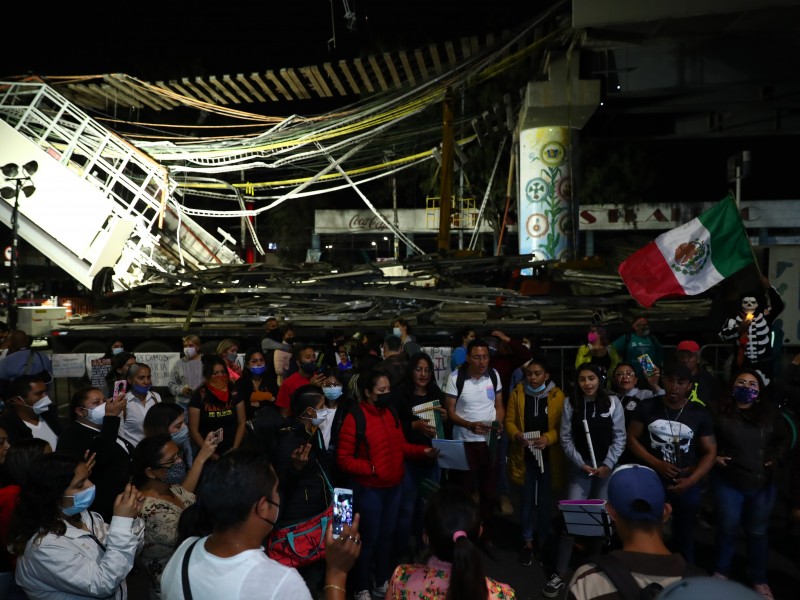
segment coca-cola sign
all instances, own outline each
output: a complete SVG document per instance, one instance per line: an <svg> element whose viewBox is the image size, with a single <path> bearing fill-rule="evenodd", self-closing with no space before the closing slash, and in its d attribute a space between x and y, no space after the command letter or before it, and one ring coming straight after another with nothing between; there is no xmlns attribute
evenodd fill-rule
<svg viewBox="0 0 800 600"><path fill-rule="evenodd" d="M371 216L364 216L356 214L350 220L348 226L350 230L358 230L362 231L367 230L372 230L381 231L389 229L379 218L373 215Z"/></svg>

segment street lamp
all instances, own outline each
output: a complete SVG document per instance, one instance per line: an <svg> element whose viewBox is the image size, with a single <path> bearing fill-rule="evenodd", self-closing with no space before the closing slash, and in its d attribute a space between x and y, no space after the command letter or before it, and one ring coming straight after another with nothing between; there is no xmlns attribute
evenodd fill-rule
<svg viewBox="0 0 800 600"><path fill-rule="evenodd" d="M371 245L375 251L376 262L378 258L378 256L377 241L371 241Z"/></svg>
<svg viewBox="0 0 800 600"><path fill-rule="evenodd" d="M388 236L383 236L383 240L387 242L387 249L389 258L391 258L393 255L391 246L391 242Z"/></svg>
<svg viewBox="0 0 800 600"><path fill-rule="evenodd" d="M38 162L30 161L21 167L23 173L20 177L20 166L14 163L9 163L1 167L0 171L7 182L14 182L14 186L5 186L0 189L0 197L6 200L15 199L11 218L12 242L10 261L11 265L11 276L8 295L8 325L11 330L16 329L17 323L17 296L18 274L18 232L19 200L20 190L29 198L36 190L30 178L38 171Z"/></svg>

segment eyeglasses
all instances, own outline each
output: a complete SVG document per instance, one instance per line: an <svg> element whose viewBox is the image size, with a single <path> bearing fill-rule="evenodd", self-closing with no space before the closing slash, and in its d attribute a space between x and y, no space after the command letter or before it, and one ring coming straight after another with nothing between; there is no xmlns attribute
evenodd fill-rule
<svg viewBox="0 0 800 600"><path fill-rule="evenodd" d="M169 468L173 466L180 460L182 460L183 456L183 451L179 450L173 457L173 458L168 461L164 463L159 464L158 467L163 468Z"/></svg>
<svg viewBox="0 0 800 600"><path fill-rule="evenodd" d="M427 368L415 367L414 370L416 373L425 374L429 374L431 373L431 369Z"/></svg>
<svg viewBox="0 0 800 600"><path fill-rule="evenodd" d="M620 371L615 374L616 378L628 377L632 377L636 374L632 371Z"/></svg>
<svg viewBox="0 0 800 600"><path fill-rule="evenodd" d="M759 385L757 381L750 381L742 379L739 379L735 381L735 386L738 387L745 387L758 388Z"/></svg>

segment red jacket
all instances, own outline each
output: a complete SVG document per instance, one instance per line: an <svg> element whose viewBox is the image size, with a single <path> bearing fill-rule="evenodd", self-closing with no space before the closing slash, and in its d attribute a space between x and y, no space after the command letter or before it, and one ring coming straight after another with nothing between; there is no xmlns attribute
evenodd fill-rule
<svg viewBox="0 0 800 600"><path fill-rule="evenodd" d="M401 428L392 412L387 408L378 409L373 405L365 402L360 404L364 413L366 426L365 434L366 444L361 444L358 457L355 456L356 436L356 423L352 414L347 414L342 424L336 451L336 463L342 471L352 476L357 483L368 487L389 488L400 484L404 475L404 458L424 459L426 446L407 443Z"/></svg>

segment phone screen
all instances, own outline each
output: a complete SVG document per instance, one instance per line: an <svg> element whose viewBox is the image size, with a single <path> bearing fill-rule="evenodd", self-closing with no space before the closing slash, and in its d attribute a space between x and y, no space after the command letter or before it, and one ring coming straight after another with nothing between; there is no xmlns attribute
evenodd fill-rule
<svg viewBox="0 0 800 600"><path fill-rule="evenodd" d="M126 391L127 385L127 381L125 380L117 380L114 385L114 396Z"/></svg>
<svg viewBox="0 0 800 600"><path fill-rule="evenodd" d="M333 529L332 531L334 539L339 537L345 524L351 525L353 518L353 493L351 489L341 488L334 488L333 520Z"/></svg>

